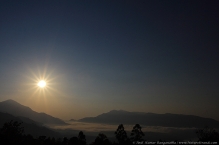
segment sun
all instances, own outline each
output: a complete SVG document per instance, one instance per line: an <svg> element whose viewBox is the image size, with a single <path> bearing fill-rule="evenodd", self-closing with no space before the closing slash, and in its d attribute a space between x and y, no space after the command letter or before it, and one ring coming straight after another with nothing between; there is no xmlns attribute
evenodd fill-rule
<svg viewBox="0 0 219 145"><path fill-rule="evenodd" d="M44 80L40 80L42 81L39 81L37 85L41 88L47 87L46 86L46 82Z"/></svg>

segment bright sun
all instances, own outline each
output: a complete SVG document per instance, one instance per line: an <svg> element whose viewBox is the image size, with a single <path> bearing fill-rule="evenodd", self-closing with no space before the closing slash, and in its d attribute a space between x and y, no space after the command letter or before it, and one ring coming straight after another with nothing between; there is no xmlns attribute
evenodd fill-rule
<svg viewBox="0 0 219 145"><path fill-rule="evenodd" d="M38 82L38 86L42 88L44 88L46 86L46 82L43 80L42 80Z"/></svg>

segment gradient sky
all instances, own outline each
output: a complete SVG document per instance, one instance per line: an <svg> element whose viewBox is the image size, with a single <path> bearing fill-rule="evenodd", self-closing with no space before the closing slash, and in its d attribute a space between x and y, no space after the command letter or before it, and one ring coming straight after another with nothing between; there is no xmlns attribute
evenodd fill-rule
<svg viewBox="0 0 219 145"><path fill-rule="evenodd" d="M0 101L11 99L29 107L38 112L44 112L63 119L78 119L84 117L93 116L116 109L145 112L190 114L213 118L219 120L219 33L219 0L213 0L177 0L149 0L128 0L124 1L110 0L79 0L75 1L49 0L0 0ZM47 88L39 90L36 86L37 80L44 78L48 84Z"/></svg>

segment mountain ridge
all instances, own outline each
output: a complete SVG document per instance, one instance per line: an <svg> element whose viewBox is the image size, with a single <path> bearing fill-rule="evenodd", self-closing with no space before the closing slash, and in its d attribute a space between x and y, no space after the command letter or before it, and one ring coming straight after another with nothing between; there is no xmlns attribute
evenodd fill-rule
<svg viewBox="0 0 219 145"><path fill-rule="evenodd" d="M44 135L54 137L60 137L61 135L61 134L39 124L36 122L28 118L19 116L17 117L14 116L8 113L6 113L0 112L0 128L3 127L4 124L13 120L13 121L17 121L17 122L21 123L21 126L24 127L24 134L30 134L35 137L40 137L38 136Z"/></svg>
<svg viewBox="0 0 219 145"><path fill-rule="evenodd" d="M13 100L9 99L10 100L7 100L0 102L0 112L7 113L8 113L15 116L22 116L33 120L40 123L45 124L54 124L63 125L67 125L67 123L66 123L60 119L47 114L42 112L40 113L37 112L32 110L31 108L23 105Z"/></svg>
<svg viewBox="0 0 219 145"><path fill-rule="evenodd" d="M198 128L207 126L217 128L219 128L219 122L211 118L206 118L198 116L193 115L175 114L170 113L160 114L153 113L137 112L130 112L122 110L123 111L117 110L112 110L108 112L100 114L95 117L87 117L77 120L80 122L100 123L109 124L122 124L120 123L127 124L133 124L131 125L138 123L142 125L151 126L175 127L187 127L191 128L192 127L196 127Z"/></svg>

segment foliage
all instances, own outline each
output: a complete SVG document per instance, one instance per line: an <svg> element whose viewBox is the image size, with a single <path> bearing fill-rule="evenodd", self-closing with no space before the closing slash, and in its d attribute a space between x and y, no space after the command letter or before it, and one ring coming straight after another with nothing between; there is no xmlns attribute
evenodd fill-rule
<svg viewBox="0 0 219 145"><path fill-rule="evenodd" d="M79 144L82 145L86 145L86 137L81 130L78 135Z"/></svg>
<svg viewBox="0 0 219 145"><path fill-rule="evenodd" d="M4 144L8 143L6 144L15 144L13 143L20 144L22 141L22 139L21 139L23 135L24 131L23 127L20 125L23 124L16 121L11 120L10 122L6 122L0 130L0 138L2 143Z"/></svg>
<svg viewBox="0 0 219 145"><path fill-rule="evenodd" d="M213 129L208 127L203 128L205 129L200 129L196 131L196 133L199 139L199 141L205 141L203 142L208 141L218 141L219 143L219 133L217 132L215 132L217 131Z"/></svg>
<svg viewBox="0 0 219 145"><path fill-rule="evenodd" d="M117 141L118 139L119 144L130 144L130 141L125 130L124 131L124 127L123 124L120 124L117 129L115 133L116 137Z"/></svg>
<svg viewBox="0 0 219 145"><path fill-rule="evenodd" d="M93 145L110 145L111 144L106 135L102 133L99 133L99 134L95 140L96 141L91 144Z"/></svg>
<svg viewBox="0 0 219 145"><path fill-rule="evenodd" d="M133 128L131 134L132 138L131 136L131 139L133 142L138 141L143 141L142 136L143 138L144 134L141 129L141 126L138 124L136 124Z"/></svg>
<svg viewBox="0 0 219 145"><path fill-rule="evenodd" d="M32 135L28 134L28 135L24 134L24 127L23 129L22 125L23 124L13 120L9 122L6 122L0 130L0 144L3 145L86 145L86 137L82 131L80 131L77 137L72 137L69 139L65 137L61 139L61 138L57 139L44 136L39 136L39 137L35 139ZM138 142L144 141L143 138L144 134L141 129L142 129L140 125L136 124L133 128L131 132L131 138L129 139L123 125L124 124L120 124L115 132L115 136L118 141L118 143L113 142L112 144L104 133L99 133L95 140L91 145L129 145L133 143L133 142L140 141ZM215 141L219 142L219 133L214 129L207 127L203 128L205 129L200 129L196 131L196 133L199 139L198 141L208 142L209 141L215 142Z"/></svg>
<svg viewBox="0 0 219 145"><path fill-rule="evenodd" d="M18 136L22 136L24 132L24 128L22 127L21 126L22 123L20 123L16 121L11 120L11 121L4 124L3 128L1 128L1 134L4 135Z"/></svg>

